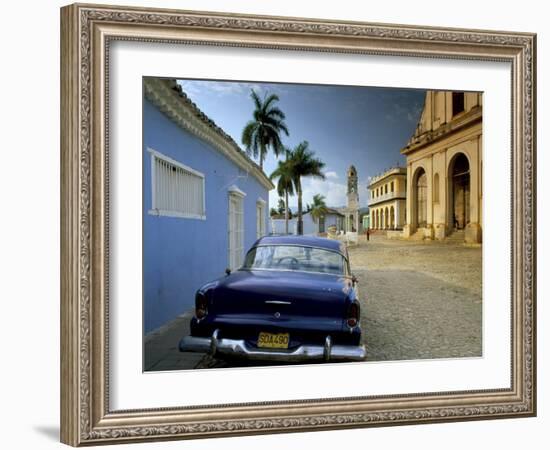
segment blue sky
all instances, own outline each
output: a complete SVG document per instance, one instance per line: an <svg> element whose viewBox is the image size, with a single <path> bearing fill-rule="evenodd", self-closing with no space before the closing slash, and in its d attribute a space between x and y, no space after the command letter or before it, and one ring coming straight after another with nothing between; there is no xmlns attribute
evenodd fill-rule
<svg viewBox="0 0 550 450"><path fill-rule="evenodd" d="M292 148L305 139L318 157L325 162L326 180L303 179L304 205L311 202L313 195L319 193L325 196L328 207L344 206L346 202L346 170L352 163L357 168L359 181L359 196L361 206L367 206L367 187L369 178L397 164L404 165L406 159L399 153L416 128L422 108L425 94L425 90L340 86L261 83L194 80L178 80L180 85L193 102L233 138L242 148L241 133L246 123L251 120L254 106L249 94L252 88L262 97L267 93L276 93L280 99L278 105L286 115L286 122L290 135L282 137L284 144ZM264 162L264 170L268 176L276 167L278 160L270 153ZM276 205L278 197L274 189L270 194L270 206ZM295 210L298 198L292 197L289 201L291 208Z"/></svg>

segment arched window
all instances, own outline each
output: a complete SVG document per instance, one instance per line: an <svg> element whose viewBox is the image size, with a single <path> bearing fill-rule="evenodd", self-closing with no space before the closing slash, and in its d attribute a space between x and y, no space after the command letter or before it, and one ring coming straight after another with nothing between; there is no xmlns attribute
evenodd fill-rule
<svg viewBox="0 0 550 450"><path fill-rule="evenodd" d="M463 229L470 221L470 171L469 162L467 158L463 153L459 153L452 163L451 171L452 181L450 196L451 198L452 223L454 228Z"/></svg>
<svg viewBox="0 0 550 450"><path fill-rule="evenodd" d="M425 171L420 168L417 176L416 187L416 211L417 227L425 227L427 224L427 177Z"/></svg>

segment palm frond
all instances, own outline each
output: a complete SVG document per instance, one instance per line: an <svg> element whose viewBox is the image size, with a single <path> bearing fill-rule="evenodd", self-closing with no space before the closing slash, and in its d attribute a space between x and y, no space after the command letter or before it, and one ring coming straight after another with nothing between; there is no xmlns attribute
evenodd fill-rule
<svg viewBox="0 0 550 450"><path fill-rule="evenodd" d="M267 116L275 118L279 120L284 120L286 117L284 113L277 107L273 107L267 111Z"/></svg>
<svg viewBox="0 0 550 450"><path fill-rule="evenodd" d="M245 127L242 132L241 141L244 146L248 149L252 144L252 137L256 126L256 122L252 121L249 121L245 126Z"/></svg>
<svg viewBox="0 0 550 450"><path fill-rule="evenodd" d="M251 93L250 95L255 105L255 109L257 110L261 110L262 108L262 102L255 90L251 89Z"/></svg>
<svg viewBox="0 0 550 450"><path fill-rule="evenodd" d="M279 98L277 94L270 94L268 97L267 95L265 99L264 97L263 105L263 109L266 113L267 112L273 102L278 101L279 101Z"/></svg>
<svg viewBox="0 0 550 450"><path fill-rule="evenodd" d="M253 120L248 122L243 130L242 137L242 143L245 145L247 154L252 155L259 160L260 167L263 167L263 163L270 149L277 157L284 151L281 139L281 133L289 134L287 126L284 122L285 115L274 103L280 100L276 94L264 95L263 101L253 88L249 94L256 108L252 111Z"/></svg>

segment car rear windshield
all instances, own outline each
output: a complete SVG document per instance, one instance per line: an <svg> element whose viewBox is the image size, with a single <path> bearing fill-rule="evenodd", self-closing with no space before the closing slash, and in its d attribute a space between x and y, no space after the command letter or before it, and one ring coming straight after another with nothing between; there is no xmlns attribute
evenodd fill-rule
<svg viewBox="0 0 550 450"><path fill-rule="evenodd" d="M346 263L345 259L341 254L331 251L313 247L296 246L288 245L270 245L266 246L259 246L250 250L246 257L243 269L287 270L326 273L342 275L346 274Z"/></svg>

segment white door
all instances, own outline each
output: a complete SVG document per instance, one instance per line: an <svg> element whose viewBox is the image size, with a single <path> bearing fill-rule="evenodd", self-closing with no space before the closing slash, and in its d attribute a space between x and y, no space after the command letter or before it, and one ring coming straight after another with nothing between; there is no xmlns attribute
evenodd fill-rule
<svg viewBox="0 0 550 450"><path fill-rule="evenodd" d="M232 270L239 268L243 263L244 251L244 232L243 209L243 200L241 196L231 194L229 197L229 214L228 227L229 247L228 252L229 268Z"/></svg>

